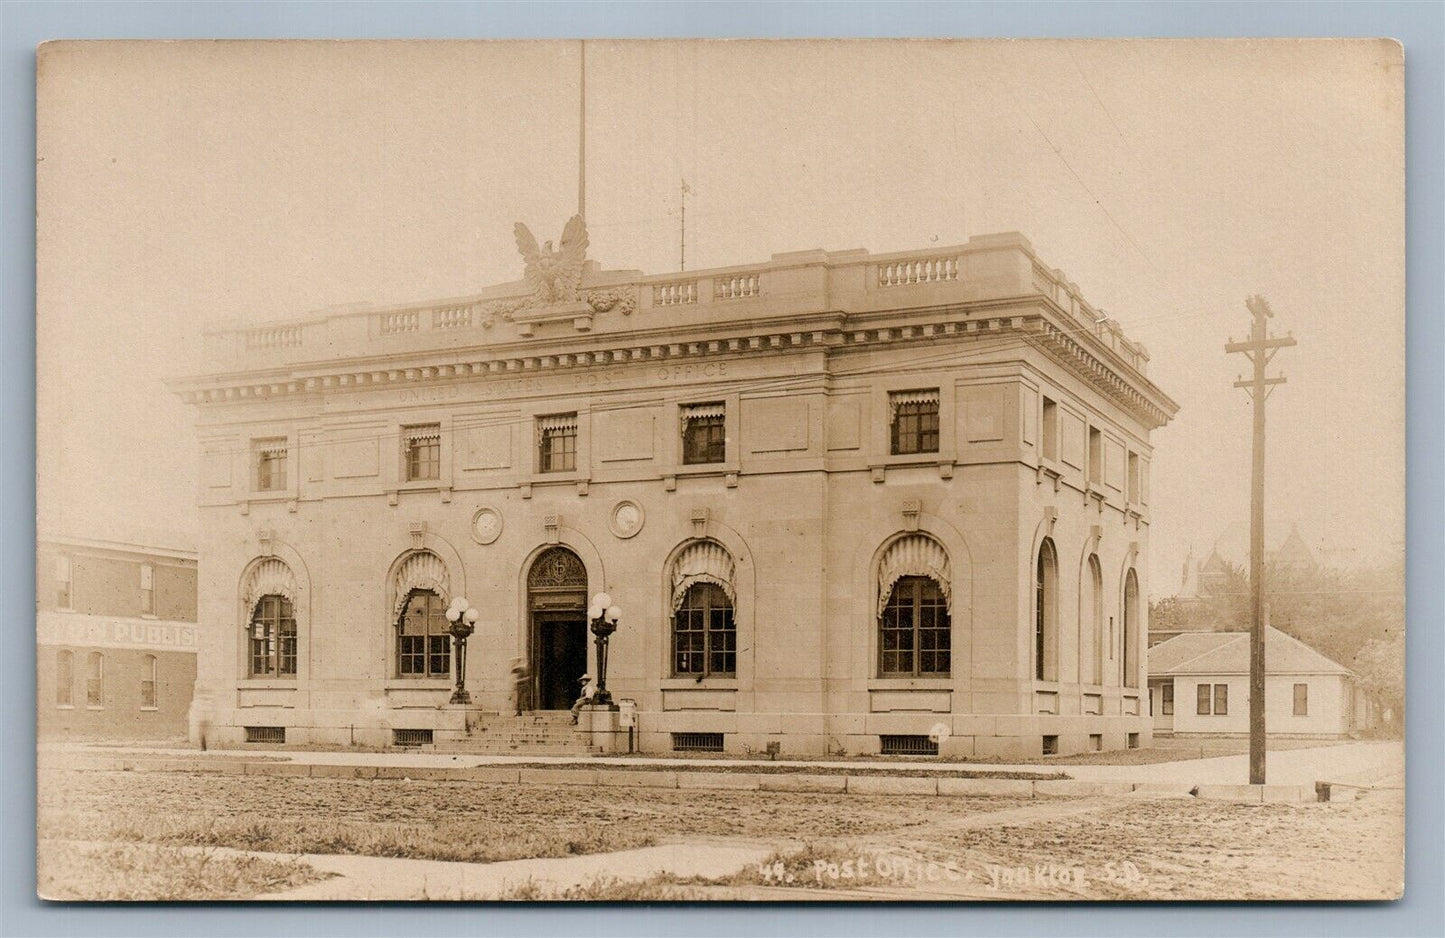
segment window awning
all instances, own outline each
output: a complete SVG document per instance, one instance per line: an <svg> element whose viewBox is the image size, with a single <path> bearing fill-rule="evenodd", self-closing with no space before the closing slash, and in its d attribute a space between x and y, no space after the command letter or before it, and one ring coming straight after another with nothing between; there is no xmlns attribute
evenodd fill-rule
<svg viewBox="0 0 1445 938"><path fill-rule="evenodd" d="M439 441L441 435L439 427L435 426L408 428L405 435L408 442L422 442Z"/></svg>
<svg viewBox="0 0 1445 938"><path fill-rule="evenodd" d="M899 539L888 547L879 565L879 593L877 599L877 614L881 615L898 580L906 576L924 576L934 580L943 596L951 614L951 568L947 552L940 543L925 535L911 534Z"/></svg>
<svg viewBox="0 0 1445 938"><path fill-rule="evenodd" d="M278 595L295 604L296 598L295 576L289 566L283 561L274 557L265 559L253 565L246 578L242 592L242 599L248 620L261 598L268 595Z"/></svg>
<svg viewBox="0 0 1445 938"><path fill-rule="evenodd" d="M576 413L545 416L537 418L537 426L540 431L567 430L575 430L578 425L578 419Z"/></svg>
<svg viewBox="0 0 1445 938"><path fill-rule="evenodd" d="M921 389L893 392L889 394L890 413L895 414L900 405L917 404L930 404L937 405L940 399L938 388Z"/></svg>
<svg viewBox="0 0 1445 938"><path fill-rule="evenodd" d="M287 445L283 443L261 445L257 449L258 454L267 457L279 457L284 458L287 453Z"/></svg>
<svg viewBox="0 0 1445 938"><path fill-rule="evenodd" d="M444 604L450 602L448 570L443 560L436 554L423 550L411 553L397 569L393 583L393 622L400 618L408 598L413 590L432 590Z"/></svg>
<svg viewBox="0 0 1445 938"><path fill-rule="evenodd" d="M672 575L672 607L674 612L681 607L689 588L697 583L709 583L720 587L727 596L730 603L735 603L734 577L735 567L732 557L722 545L711 541L696 541L685 548L674 563Z"/></svg>
<svg viewBox="0 0 1445 938"><path fill-rule="evenodd" d="M682 410L682 418L685 422L693 419L710 418L725 418L726 404L719 402L715 403L685 405Z"/></svg>

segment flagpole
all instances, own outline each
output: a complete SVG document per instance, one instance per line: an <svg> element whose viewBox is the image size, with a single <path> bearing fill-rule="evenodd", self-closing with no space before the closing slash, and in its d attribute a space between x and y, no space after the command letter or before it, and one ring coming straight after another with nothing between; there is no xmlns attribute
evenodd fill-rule
<svg viewBox="0 0 1445 938"><path fill-rule="evenodd" d="M578 177L578 207L577 214L585 219L585 155L586 133L585 107L586 99L585 72L585 40L579 40L581 52L580 63L579 101L579 154Z"/></svg>

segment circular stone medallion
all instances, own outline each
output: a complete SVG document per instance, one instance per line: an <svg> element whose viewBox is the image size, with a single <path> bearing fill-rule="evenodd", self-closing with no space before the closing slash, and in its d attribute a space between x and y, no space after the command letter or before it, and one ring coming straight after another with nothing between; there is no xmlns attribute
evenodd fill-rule
<svg viewBox="0 0 1445 938"><path fill-rule="evenodd" d="M644 524L645 516L642 507L633 500L624 500L618 502L612 510L609 522L610 529L615 536L625 539L633 536L639 532Z"/></svg>
<svg viewBox="0 0 1445 938"><path fill-rule="evenodd" d="M483 545L491 544L498 539L503 529L503 519L501 514L496 510L490 507L481 507L473 516L471 527L471 534L474 540Z"/></svg>

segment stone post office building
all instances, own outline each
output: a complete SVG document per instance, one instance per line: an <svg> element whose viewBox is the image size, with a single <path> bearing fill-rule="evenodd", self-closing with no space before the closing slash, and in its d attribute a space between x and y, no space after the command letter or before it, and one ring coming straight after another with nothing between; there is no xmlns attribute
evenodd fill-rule
<svg viewBox="0 0 1445 938"><path fill-rule="evenodd" d="M585 233L575 218L559 252L523 246L529 277L469 297L396 308L344 310L299 321L217 328L206 334L209 373L173 385L197 409L200 446L200 654L196 712L212 744L254 741L387 745L404 737L458 745L513 714L512 661L529 664L528 710L566 710L595 654L585 622L588 597L605 589L624 612L609 651L608 689L636 705L636 739L642 749L705 748L745 753L778 741L784 754L933 751L946 756L1020 756L1147 744L1150 737L1145 657L1150 435L1177 407L1147 376L1148 356L1015 233L972 238L964 245L903 254L815 250L775 255L763 264L658 276L584 263ZM466 653L471 706L449 705L454 663L444 610L462 595L482 614Z"/></svg>

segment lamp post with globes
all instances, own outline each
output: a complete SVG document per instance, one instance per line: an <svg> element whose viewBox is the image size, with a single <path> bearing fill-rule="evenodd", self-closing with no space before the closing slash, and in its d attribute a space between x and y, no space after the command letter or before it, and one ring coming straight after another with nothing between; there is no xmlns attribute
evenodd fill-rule
<svg viewBox="0 0 1445 938"><path fill-rule="evenodd" d="M464 685L465 680L466 648L467 639L474 632L479 616L478 611L470 605L464 597L456 597L452 601L445 615L450 624L449 630L454 640L455 650L455 660L456 688L450 699L451 704L471 704L471 698Z"/></svg>
<svg viewBox="0 0 1445 938"><path fill-rule="evenodd" d="M597 679L597 686L591 702L595 705L613 708L613 703L610 693L606 687L607 653L608 643L611 634L616 631L621 615L621 608L614 605L611 596L604 592L593 596L588 612L591 630L596 637Z"/></svg>

